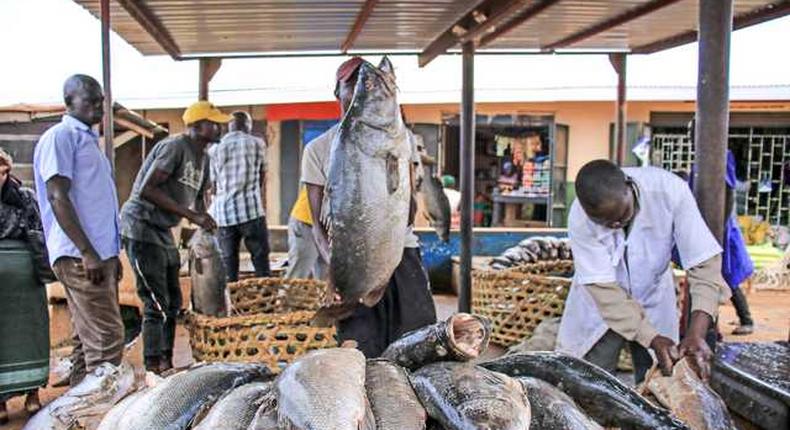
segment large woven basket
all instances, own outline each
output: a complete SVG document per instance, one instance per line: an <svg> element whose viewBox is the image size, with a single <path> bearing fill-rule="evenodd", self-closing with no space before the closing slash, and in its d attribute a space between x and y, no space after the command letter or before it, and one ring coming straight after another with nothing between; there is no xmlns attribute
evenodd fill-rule
<svg viewBox="0 0 790 430"><path fill-rule="evenodd" d="M472 311L489 318L492 322L492 331L491 340L500 345L508 347L530 337L540 322L547 318L562 316L565 301L572 281L567 276L573 269L573 262L569 260L558 260L540 262L499 271L475 271L471 274L473 279L472 294Z"/></svg>
<svg viewBox="0 0 790 430"><path fill-rule="evenodd" d="M219 361L238 362L253 362L266 364L273 372L278 373L282 368L310 350L336 346L334 327L313 327L310 323L323 298L325 291L325 283L314 280L271 278L253 278L228 285L234 315L229 317L214 317L191 313L187 320L193 357L196 361L215 362Z"/></svg>

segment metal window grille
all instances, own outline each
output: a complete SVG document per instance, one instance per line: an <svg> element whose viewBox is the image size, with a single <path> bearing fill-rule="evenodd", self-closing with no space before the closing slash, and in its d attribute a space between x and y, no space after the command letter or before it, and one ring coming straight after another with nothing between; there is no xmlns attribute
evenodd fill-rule
<svg viewBox="0 0 790 430"><path fill-rule="evenodd" d="M790 221L790 177L790 129L782 128L771 128L749 127L745 128L732 129L728 139L730 147L748 148L746 160L738 160L739 163L746 163L746 179L749 184L745 214L753 216L759 216L775 225L788 225ZM694 145L684 128L668 128L663 130L655 130L652 140L651 164L662 167L673 172L689 171L694 161Z"/></svg>

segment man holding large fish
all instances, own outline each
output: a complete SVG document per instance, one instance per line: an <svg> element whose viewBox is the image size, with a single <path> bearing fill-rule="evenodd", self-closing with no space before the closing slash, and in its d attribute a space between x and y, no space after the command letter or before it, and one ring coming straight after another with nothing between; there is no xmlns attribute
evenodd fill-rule
<svg viewBox="0 0 790 430"><path fill-rule="evenodd" d="M403 120L397 101L393 66L385 57L377 68L357 56L342 64L337 71L335 95L341 105L342 121L310 143L305 150L302 167L302 181L306 187L311 210L315 238L322 258L329 263L330 304L322 313L338 320L338 336L340 341L355 340L360 350L369 358L378 357L388 345L405 333L436 321L435 309L425 270L422 265L417 239L412 230L415 206L413 199L414 165L419 159Z"/></svg>
<svg viewBox="0 0 790 430"><path fill-rule="evenodd" d="M673 364L682 356L687 356L703 379L709 375L709 363L712 353L705 341L706 332L718 315L718 306L728 297L729 291L721 275L721 248L703 220L692 194L684 182L670 172L655 168L620 168L605 160L595 160L583 166L577 176L576 188L577 198L570 211L568 225L575 266L575 275L559 330L558 350L587 360L613 372L621 349L628 343L632 353L637 383L642 381L653 360L647 349L652 349L663 372L670 375ZM679 320L670 262L673 246L677 247L683 267L687 270L691 299L691 322L684 339L679 343Z"/></svg>

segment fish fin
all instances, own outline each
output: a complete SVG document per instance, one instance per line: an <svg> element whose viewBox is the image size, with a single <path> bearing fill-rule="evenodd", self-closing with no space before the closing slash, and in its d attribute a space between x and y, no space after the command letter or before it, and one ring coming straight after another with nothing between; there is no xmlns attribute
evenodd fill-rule
<svg viewBox="0 0 790 430"><path fill-rule="evenodd" d="M342 320L350 316L356 307L356 303L335 303L337 304L325 305L318 309L312 319L309 325L320 327L328 327L334 325L335 322Z"/></svg>
<svg viewBox="0 0 790 430"><path fill-rule="evenodd" d="M387 189L389 194L393 194L398 189L400 180L400 173L398 167L398 158L392 155L393 154L388 154L385 160L386 166L386 175Z"/></svg>
<svg viewBox="0 0 790 430"><path fill-rule="evenodd" d="M385 73L390 74L394 76L394 67L393 65L387 56L384 56L381 60L379 64L378 69Z"/></svg>

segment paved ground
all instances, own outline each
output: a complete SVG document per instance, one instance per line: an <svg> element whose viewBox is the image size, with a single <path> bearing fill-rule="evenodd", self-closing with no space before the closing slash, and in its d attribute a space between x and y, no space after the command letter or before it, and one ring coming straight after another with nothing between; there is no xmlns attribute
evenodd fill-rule
<svg viewBox="0 0 790 430"><path fill-rule="evenodd" d="M736 337L729 334L734 326L729 324L736 321L734 309L728 304L722 309L721 326L726 341L764 341L787 340L790 335L790 320L787 313L790 308L790 292L756 291L747 296L752 308L752 312L757 324L757 330L753 335ZM182 326L178 326L175 363L179 367L189 365L192 361L189 349L188 334ZM27 419L26 415L22 410L23 398L16 398L9 401L9 410L12 419L11 423L5 426L0 426L2 430L14 430L21 429ZM448 295L436 295L437 314L439 318L445 318L457 310L457 297ZM142 354L140 344L138 341L127 353L128 358L137 368L141 368ZM56 389L48 388L41 391L42 402L46 403L60 395L65 389ZM502 353L502 349L494 346L485 356L495 356ZM63 354L63 351L54 351L53 355Z"/></svg>

